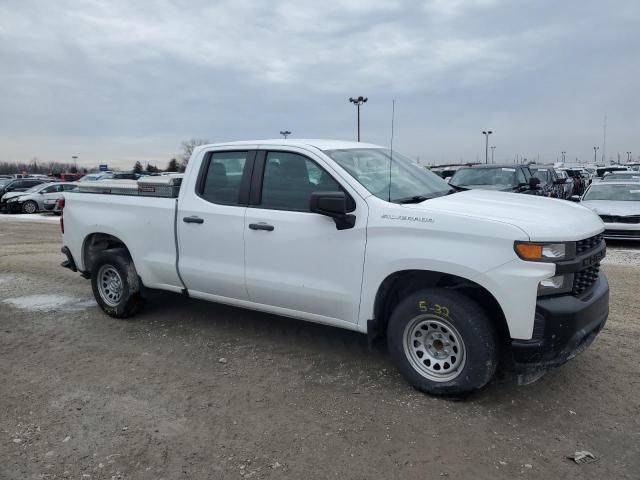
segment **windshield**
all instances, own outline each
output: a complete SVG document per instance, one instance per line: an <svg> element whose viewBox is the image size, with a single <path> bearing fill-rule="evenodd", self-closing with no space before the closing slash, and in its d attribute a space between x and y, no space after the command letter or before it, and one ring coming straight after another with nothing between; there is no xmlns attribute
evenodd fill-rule
<svg viewBox="0 0 640 480"><path fill-rule="evenodd" d="M623 185L616 185L612 184L608 185L598 184L596 185L592 185L586 193L583 199L584 201L595 200L629 201L640 201L640 185L636 186L627 184Z"/></svg>
<svg viewBox="0 0 640 480"><path fill-rule="evenodd" d="M551 183L551 174L549 170L545 168L539 168L537 169L531 169L531 171L532 175L540 179L541 183L544 184Z"/></svg>
<svg viewBox="0 0 640 480"><path fill-rule="evenodd" d="M509 186L517 185L516 178L516 168L497 168L467 168L458 170L449 183L456 186L498 185Z"/></svg>
<svg viewBox="0 0 640 480"><path fill-rule="evenodd" d="M28 193L33 193L37 192L45 186L47 186L43 184L39 184L37 185L32 187L28 189L21 193L27 194Z"/></svg>
<svg viewBox="0 0 640 480"><path fill-rule="evenodd" d="M324 152L342 167L373 195L384 200L390 199L394 202L399 202L417 197L432 198L450 193L451 189L447 183L437 175L394 151L390 169L390 151L386 149L372 148L354 149L324 150ZM391 188L389 181L391 177Z"/></svg>

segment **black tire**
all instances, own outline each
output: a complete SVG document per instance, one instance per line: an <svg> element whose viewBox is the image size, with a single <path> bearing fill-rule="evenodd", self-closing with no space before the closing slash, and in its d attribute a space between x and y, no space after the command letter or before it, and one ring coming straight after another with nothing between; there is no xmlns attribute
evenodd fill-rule
<svg viewBox="0 0 640 480"><path fill-rule="evenodd" d="M115 249L105 251L97 255L91 266L91 283L94 296L101 309L108 315L115 318L126 318L132 316L141 308L143 301L141 294L141 284L133 262L126 250L122 249ZM110 300L105 292L109 292L108 287L102 286L102 294L99 282L108 285L104 281L105 272L109 273L120 282L121 287L116 290L121 293Z"/></svg>
<svg viewBox="0 0 640 480"><path fill-rule="evenodd" d="M30 200L25 202L22 206L22 212L28 214L36 213L38 210L38 204L34 201Z"/></svg>
<svg viewBox="0 0 640 480"><path fill-rule="evenodd" d="M463 395L481 388L489 382L496 371L498 356L498 346L495 328L482 308L473 300L458 292L441 288L429 288L411 294L399 302L393 311L387 327L387 338L390 355L404 378L416 389L433 395ZM435 339L438 335L445 340Z"/></svg>

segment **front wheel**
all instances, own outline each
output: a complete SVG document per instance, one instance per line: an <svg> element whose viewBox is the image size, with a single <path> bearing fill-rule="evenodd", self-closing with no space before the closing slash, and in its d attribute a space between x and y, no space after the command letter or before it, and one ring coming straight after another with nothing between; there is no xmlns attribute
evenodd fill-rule
<svg viewBox="0 0 640 480"><path fill-rule="evenodd" d="M35 213L38 209L38 206L36 202L30 200L26 202L25 202L22 207L22 211L27 214L31 214Z"/></svg>
<svg viewBox="0 0 640 480"><path fill-rule="evenodd" d="M497 342L495 328L482 308L471 299L457 292L440 288L420 290L404 298L395 308L389 321L387 336L389 351L396 365L406 380L418 390L437 395L459 395L479 389L488 383L494 375L497 364Z"/></svg>
<svg viewBox="0 0 640 480"><path fill-rule="evenodd" d="M134 315L142 305L142 298L140 294L140 281L131 258L125 250L121 249L103 251L97 256L92 265L91 278L92 289L96 300L100 307L107 315L117 318L124 318Z"/></svg>

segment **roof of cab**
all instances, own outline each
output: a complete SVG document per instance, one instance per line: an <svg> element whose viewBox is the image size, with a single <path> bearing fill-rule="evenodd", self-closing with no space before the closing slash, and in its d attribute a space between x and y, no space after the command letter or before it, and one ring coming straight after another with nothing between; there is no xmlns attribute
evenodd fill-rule
<svg viewBox="0 0 640 480"><path fill-rule="evenodd" d="M363 148L385 148L378 145L359 142L341 140L321 139L281 139L271 139L228 142L204 145L200 148L220 147L227 146L266 146L291 146L304 148L309 146L314 147L320 150L350 149Z"/></svg>

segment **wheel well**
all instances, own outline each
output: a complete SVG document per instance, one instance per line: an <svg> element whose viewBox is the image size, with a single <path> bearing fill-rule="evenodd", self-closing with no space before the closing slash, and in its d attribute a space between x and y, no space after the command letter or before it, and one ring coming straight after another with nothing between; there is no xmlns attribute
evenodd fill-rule
<svg viewBox="0 0 640 480"><path fill-rule="evenodd" d="M84 242L83 255L85 271L91 272L94 260L98 254L106 250L115 249L124 249L130 256L130 253L124 243L118 238L112 235L103 233L94 233L88 236L87 236Z"/></svg>
<svg viewBox="0 0 640 480"><path fill-rule="evenodd" d="M476 301L485 311L495 326L500 339L506 339L510 338L508 326L503 311L495 297L487 290L477 283L462 277L439 272L418 270L406 270L391 274L383 282L377 292L374 307L374 313L373 326L376 332L372 332L372 335L384 334L390 316L396 305L404 298L414 292L427 287L438 287L452 289L460 292Z"/></svg>

